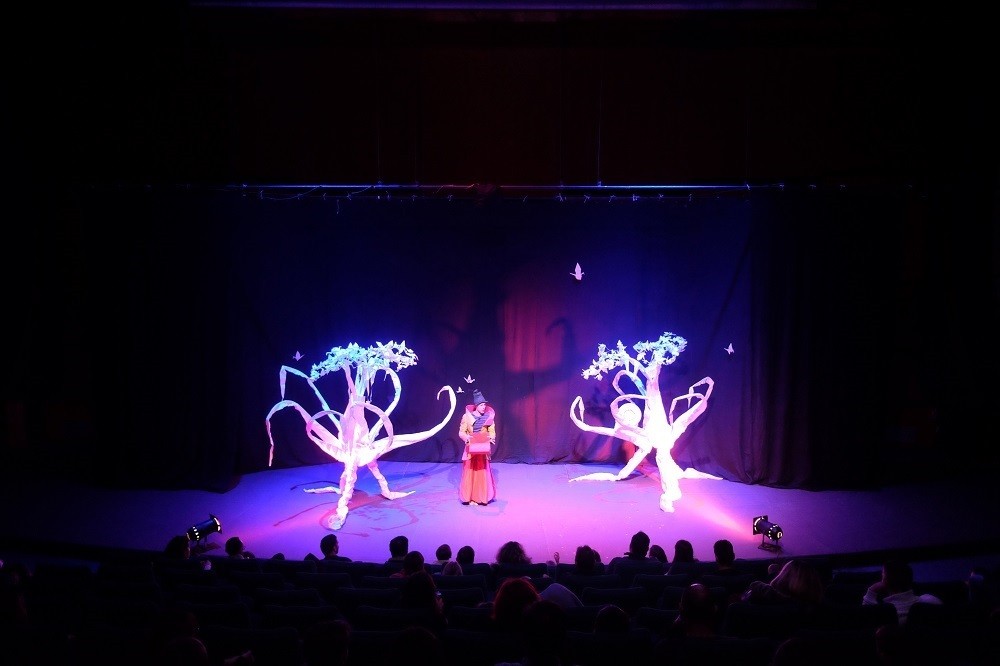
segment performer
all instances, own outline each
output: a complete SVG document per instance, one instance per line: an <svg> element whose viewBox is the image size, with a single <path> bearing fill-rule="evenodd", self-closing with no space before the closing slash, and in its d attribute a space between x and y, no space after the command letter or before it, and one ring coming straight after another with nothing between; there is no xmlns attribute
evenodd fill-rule
<svg viewBox="0 0 1000 666"><path fill-rule="evenodd" d="M484 506L495 499L496 490L490 463L490 452L496 441L495 410L489 405L479 389L473 391L473 405L467 405L460 424L459 435L465 444L462 458L463 467L459 490L460 499L465 506L473 502ZM486 452L476 453L470 450L470 443L474 444L478 442L487 442Z"/></svg>

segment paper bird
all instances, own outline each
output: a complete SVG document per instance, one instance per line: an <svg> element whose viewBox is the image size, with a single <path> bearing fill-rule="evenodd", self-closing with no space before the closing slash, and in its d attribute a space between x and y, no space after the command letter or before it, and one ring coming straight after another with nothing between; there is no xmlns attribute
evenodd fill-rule
<svg viewBox="0 0 1000 666"><path fill-rule="evenodd" d="M297 361L302 360L303 356L299 351L295 351L297 352L293 355L294 360Z"/></svg>
<svg viewBox="0 0 1000 666"><path fill-rule="evenodd" d="M464 391L461 386L459 386L456 391L456 393L464 393Z"/></svg>
<svg viewBox="0 0 1000 666"><path fill-rule="evenodd" d="M465 375L464 379L466 382L467 383L472 383L476 380L471 377L471 374L466 376Z"/></svg>
<svg viewBox="0 0 1000 666"><path fill-rule="evenodd" d="M734 353L734 349L732 345L732 343L730 343L725 349L725 350L730 355Z"/></svg>
<svg viewBox="0 0 1000 666"><path fill-rule="evenodd" d="M575 267L575 271L570 274L578 281L582 280L584 274L579 263L577 263Z"/></svg>

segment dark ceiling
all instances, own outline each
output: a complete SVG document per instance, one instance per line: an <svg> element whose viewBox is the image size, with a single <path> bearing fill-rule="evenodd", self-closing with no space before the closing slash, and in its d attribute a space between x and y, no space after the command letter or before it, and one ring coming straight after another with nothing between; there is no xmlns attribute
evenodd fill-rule
<svg viewBox="0 0 1000 666"><path fill-rule="evenodd" d="M117 6L17 7L10 24L19 37L8 44L6 141L22 182L118 184L352 183L538 185L769 183L915 185L993 178L995 144L992 52L982 18L915 8L881 9L882 3L677 3L478 3L409 3L151 2Z"/></svg>

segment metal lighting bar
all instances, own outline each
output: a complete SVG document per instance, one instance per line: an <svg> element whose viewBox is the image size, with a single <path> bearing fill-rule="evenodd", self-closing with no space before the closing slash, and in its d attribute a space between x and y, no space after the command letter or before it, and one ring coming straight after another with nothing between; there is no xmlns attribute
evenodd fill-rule
<svg viewBox="0 0 1000 666"><path fill-rule="evenodd" d="M541 185L511 184L501 185L476 183L410 184L360 183L324 184L320 183L246 183L221 186L223 190L264 198L338 197L343 198L447 198L484 199L488 198L531 199L620 199L636 201L640 199L693 197L697 194L726 194L765 190L784 190L784 184L673 184L585 185Z"/></svg>

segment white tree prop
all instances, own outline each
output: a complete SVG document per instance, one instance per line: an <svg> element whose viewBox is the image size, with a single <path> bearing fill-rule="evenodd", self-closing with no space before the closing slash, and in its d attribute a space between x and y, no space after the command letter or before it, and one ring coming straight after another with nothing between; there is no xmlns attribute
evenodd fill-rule
<svg viewBox="0 0 1000 666"><path fill-rule="evenodd" d="M671 449L690 424L705 412L715 382L708 376L691 386L687 393L672 400L669 412L664 408L658 381L661 368L674 362L687 345L685 338L666 331L655 343L647 341L634 344L635 357L629 355L621 341L610 351L603 343L598 346L598 358L582 373L583 377L601 379L615 368L622 367L614 376L612 384L618 395L609 406L615 423L614 427L592 426L584 421L585 411L582 398L578 395L571 404L570 417L581 430L633 442L637 449L619 473L594 473L576 477L570 481L599 480L617 481L627 478L652 450L656 449L655 460L659 471L662 493L658 504L663 511L674 512L674 502L681 497L679 478L701 478L722 479L691 468L682 470L672 458ZM635 393L624 393L619 383L626 376L635 386ZM687 401L685 411L675 418L674 413L679 401ZM640 411L635 400L644 401L644 408ZM706 386L700 393L695 388Z"/></svg>
<svg viewBox="0 0 1000 666"><path fill-rule="evenodd" d="M273 463L274 443L270 420L276 412L289 407L295 409L304 418L306 436L331 457L345 465L337 487L310 489L306 492L337 492L341 495L335 516L330 520L330 527L336 531L344 525L357 479L357 469L366 465L378 482L384 498L396 499L413 493L392 491L377 464L378 458L387 452L428 439L442 429L452 417L456 407L456 394L448 384L439 389L437 398L445 391L450 399L450 409L444 419L431 429L411 434L395 434L390 416L400 400L401 388L398 371L415 364L418 356L403 343L390 342L383 345L379 342L365 349L353 342L345 348L335 347L327 353L325 361L313 365L309 375L289 366L281 366L279 380L282 400L272 407L266 418L266 426L270 443L269 466ZM337 370L342 370L347 382L347 404L343 412L333 410L315 384L318 379ZM302 377L317 397L322 410L312 415L295 401L284 399L287 373ZM372 384L380 371L392 381L395 389L394 398L384 410L370 403ZM373 425L369 426L366 411L374 415ZM332 429L324 423L332 424Z"/></svg>

